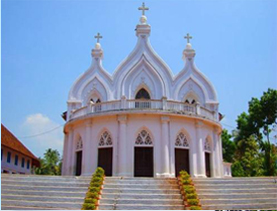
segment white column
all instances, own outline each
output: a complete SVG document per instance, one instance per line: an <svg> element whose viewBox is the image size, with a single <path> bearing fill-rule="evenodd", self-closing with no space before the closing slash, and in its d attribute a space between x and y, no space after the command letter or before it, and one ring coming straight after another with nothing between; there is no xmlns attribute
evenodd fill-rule
<svg viewBox="0 0 277 211"><path fill-rule="evenodd" d="M205 168L205 163L203 145L203 137L202 132L203 122L201 121L197 121L196 124L196 134L197 148L197 167L198 165L197 173L197 177L206 177Z"/></svg>
<svg viewBox="0 0 277 211"><path fill-rule="evenodd" d="M62 166L62 175L66 175L66 164L67 158L66 154L67 156L68 141L68 132L65 132L64 135L64 140L63 151Z"/></svg>
<svg viewBox="0 0 277 211"><path fill-rule="evenodd" d="M222 143L221 134L218 135L219 141L219 161L218 159L219 163L219 165L218 163L220 170L220 176L223 177L224 177L224 173L223 162L222 145Z"/></svg>
<svg viewBox="0 0 277 211"><path fill-rule="evenodd" d="M67 164L66 171L66 175L73 175L73 167L74 163L73 165L74 160L73 159L74 155L72 154L74 146L73 147L74 134L74 130L71 126L71 128L69 128L68 135L68 144L67 151L66 155L67 153L67 157L66 166Z"/></svg>
<svg viewBox="0 0 277 211"><path fill-rule="evenodd" d="M118 176L128 176L127 166L129 162L126 160L131 158L127 158L127 148L126 133L127 116L123 115L118 117L119 127L118 149L118 166L117 164L118 170Z"/></svg>
<svg viewBox="0 0 277 211"><path fill-rule="evenodd" d="M220 136L219 130L218 128L214 128L213 145L214 143L213 154L214 154L213 159L214 169L214 173L213 177L220 177L221 173L220 175L220 161L219 144L219 134Z"/></svg>
<svg viewBox="0 0 277 211"><path fill-rule="evenodd" d="M189 151L189 155L190 163L189 161L190 167L190 175L193 177L197 177L197 165L198 167L197 162L197 141L199 140L195 139L198 137L196 136L196 137L194 140L190 140Z"/></svg>
<svg viewBox="0 0 277 211"><path fill-rule="evenodd" d="M167 116L163 116L161 117L162 127L161 147L160 156L161 168L159 174L160 177L169 177L170 175L169 164L170 160L169 155L169 124L170 118Z"/></svg>
<svg viewBox="0 0 277 211"><path fill-rule="evenodd" d="M89 156L88 154L89 163L87 163L88 165L89 175L92 175L95 171L98 165L98 150L99 140L94 127L93 128L93 123L91 120L90 125L90 140L88 148L89 148Z"/></svg>
<svg viewBox="0 0 277 211"><path fill-rule="evenodd" d="M87 175L91 175L90 166L89 167L90 159L90 148L91 142L91 129L92 125L91 121L89 121L85 123L85 133L83 142L83 146L82 151L83 149L82 156L82 176Z"/></svg>

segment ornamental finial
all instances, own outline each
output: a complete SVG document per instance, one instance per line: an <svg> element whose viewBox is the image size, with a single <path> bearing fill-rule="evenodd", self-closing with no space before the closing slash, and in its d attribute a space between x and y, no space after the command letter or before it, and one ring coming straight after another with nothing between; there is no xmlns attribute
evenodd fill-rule
<svg viewBox="0 0 277 211"><path fill-rule="evenodd" d="M96 36L94 38L98 39L97 40L97 43L99 43L99 41L102 37L103 38L100 34L99 31Z"/></svg>
<svg viewBox="0 0 277 211"><path fill-rule="evenodd" d="M142 14L144 17L145 13L145 10L149 10L149 8L147 7L145 7L145 3L143 1L142 6L143 7L139 7L138 10L142 10Z"/></svg>
<svg viewBox="0 0 277 211"><path fill-rule="evenodd" d="M192 39L192 36L189 35L189 33L186 34L188 35L183 38L187 39L187 43L190 43L190 39Z"/></svg>

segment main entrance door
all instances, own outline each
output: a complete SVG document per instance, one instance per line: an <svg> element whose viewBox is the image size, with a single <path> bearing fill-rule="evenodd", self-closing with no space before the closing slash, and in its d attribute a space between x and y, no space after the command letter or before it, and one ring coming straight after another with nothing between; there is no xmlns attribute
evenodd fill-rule
<svg viewBox="0 0 277 211"><path fill-rule="evenodd" d="M77 151L76 154L76 176L80 176L81 175L82 167L82 151Z"/></svg>
<svg viewBox="0 0 277 211"><path fill-rule="evenodd" d="M211 173L210 162L210 153L205 152L205 160L206 174L207 177L211 177Z"/></svg>
<svg viewBox="0 0 277 211"><path fill-rule="evenodd" d="M178 176L180 171L182 170L186 170L189 174L190 173L189 170L189 150L187 149L181 149L175 148L175 173L176 177Z"/></svg>
<svg viewBox="0 0 277 211"><path fill-rule="evenodd" d="M105 175L108 176L112 176L112 162L113 152L113 148L99 148L98 151L98 167L102 167L105 171Z"/></svg>
<svg viewBox="0 0 277 211"><path fill-rule="evenodd" d="M153 147L135 147L135 149L134 174L135 177L153 177Z"/></svg>

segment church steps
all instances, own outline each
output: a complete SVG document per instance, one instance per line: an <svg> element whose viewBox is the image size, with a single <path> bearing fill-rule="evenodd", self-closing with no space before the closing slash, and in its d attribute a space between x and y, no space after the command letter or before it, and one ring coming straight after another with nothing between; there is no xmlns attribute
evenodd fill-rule
<svg viewBox="0 0 277 211"><path fill-rule="evenodd" d="M122 193L115 194L109 193L111 194L105 193L102 198L105 199L115 199L113 198L122 199L180 199L182 198L180 194L120 194Z"/></svg>
<svg viewBox="0 0 277 211"><path fill-rule="evenodd" d="M258 204L254 203L256 204L232 204L228 205L228 209L231 210L275 210L277 209L276 204L277 203L263 203ZM219 210L226 209L226 205L224 204L218 204L214 205L207 205L203 206L202 204L202 209L205 210Z"/></svg>
<svg viewBox="0 0 277 211"><path fill-rule="evenodd" d="M44 197L33 195L26 196L24 195L13 195L1 194L1 200L11 200L28 201L43 201L60 202L66 202L79 203L83 203L84 199L84 197L69 197L71 198L64 196L51 196L53 197L47 196L42 196Z"/></svg>
<svg viewBox="0 0 277 211"><path fill-rule="evenodd" d="M5 180L0 182L2 183L0 184L10 185L14 185L16 182L16 185L29 186L51 186L68 187L66 186L75 187L88 187L88 183L86 182L81 182L77 181L71 182L70 181L66 182L53 181L49 182L41 181L17 181Z"/></svg>
<svg viewBox="0 0 277 211"><path fill-rule="evenodd" d="M11 200L1 200L1 205L17 206L21 206L23 207L27 206L32 207L37 207L54 208L66 208L70 207L72 209L80 209L83 203L84 202L79 203L73 202L75 203L66 202L62 202L44 201L29 201Z"/></svg>
<svg viewBox="0 0 277 211"><path fill-rule="evenodd" d="M155 181L149 180L113 180L109 180L107 181L105 180L104 184L122 185L151 185L155 184L160 185L158 184L167 185L177 185L177 181L175 180L164 180L166 181L160 180L153 180Z"/></svg>
<svg viewBox="0 0 277 211"><path fill-rule="evenodd" d="M1 210L57 210L57 208L53 208L39 207L27 207L17 206L13 206L3 205L5 206L1 206ZM69 210L67 207L67 209L59 208L59 210Z"/></svg>
<svg viewBox="0 0 277 211"><path fill-rule="evenodd" d="M113 184L104 184L104 188L117 188L121 189L124 188L129 189L127 188L132 189L179 189L179 186L176 184L172 185L156 184L151 184L147 185L143 184L131 184L133 185L125 184L118 184L120 185L116 184L115 185Z"/></svg>
<svg viewBox="0 0 277 211"><path fill-rule="evenodd" d="M202 200L203 199L245 199L249 198L253 199L268 198L273 198L277 199L277 193L269 193L265 194L255 193L248 194L250 193L239 193L231 195L228 193L226 194L219 194L221 195L215 194L198 194L198 198Z"/></svg>
<svg viewBox="0 0 277 211"><path fill-rule="evenodd" d="M100 205L99 208L99 210L184 210L184 206L182 205Z"/></svg>
<svg viewBox="0 0 277 211"><path fill-rule="evenodd" d="M86 182L84 183L90 182L91 178L83 177L77 177L59 176L26 176L26 178L23 176L13 176L13 175L10 177L6 175L2 176L1 177L1 181L26 181L26 182L30 181L51 182Z"/></svg>
<svg viewBox="0 0 277 211"><path fill-rule="evenodd" d="M73 191L75 192L61 191L42 191L24 190L18 190L2 189L1 192L2 196L3 194L10 195L16 195L33 196L54 196L71 197L80 197L84 198L85 194L85 192L81 192Z"/></svg>
<svg viewBox="0 0 277 211"><path fill-rule="evenodd" d="M32 186L14 185L5 185L4 187L2 186L3 189L9 189L26 190L30 190L47 191L69 191L73 192L74 191L78 191L78 192L82 191L86 192L88 188L88 186L86 187L75 187L57 186Z"/></svg>
<svg viewBox="0 0 277 211"><path fill-rule="evenodd" d="M240 189L257 188L271 188L275 186L276 186L277 189L277 185L268 183L266 184L262 184L257 183L259 184L243 184L245 185L239 184L195 184L195 187L201 189L215 189L219 188L221 189L225 188Z"/></svg>
<svg viewBox="0 0 277 211"><path fill-rule="evenodd" d="M144 177L105 177L105 182L108 181L126 181L130 180L141 181L151 181L153 182L158 181L176 181L176 178L160 178Z"/></svg>
<svg viewBox="0 0 277 211"><path fill-rule="evenodd" d="M101 192L106 193L123 193L136 194L140 193L141 194L151 194L149 193L156 194L176 194L180 193L179 189L174 190L164 189L131 189L133 188L129 189L125 188L119 189L114 189L116 188L110 189L109 187L109 189L104 187L103 191Z"/></svg>
<svg viewBox="0 0 277 211"><path fill-rule="evenodd" d="M142 199L138 200L130 199L104 199L104 198L100 200L101 204L109 204L126 205L137 205L135 204L142 205L178 205L183 205L183 201L181 199L177 200L171 199L172 200L162 199Z"/></svg>
<svg viewBox="0 0 277 211"><path fill-rule="evenodd" d="M268 193L276 193L276 188L255 188L255 190L251 189L252 188L246 189L247 188L235 189L220 189L200 189L196 187L197 191L198 194L209 193L215 193L224 194L228 193L230 194L247 193L253 193L254 190L256 194L257 193L261 193L259 194Z"/></svg>
<svg viewBox="0 0 277 211"><path fill-rule="evenodd" d="M249 198L245 199L241 198L243 199L201 199L201 203L206 205L219 204L223 204L227 205L232 204L252 204L269 203L276 203L276 198L257 198L251 199Z"/></svg>
<svg viewBox="0 0 277 211"><path fill-rule="evenodd" d="M277 207L277 185L275 183L273 178L239 178L217 179L213 178L201 179L197 179L193 178L194 184L203 209L212 210L246 210L244 209L251 210L262 209L262 210L274 208L276 211Z"/></svg>

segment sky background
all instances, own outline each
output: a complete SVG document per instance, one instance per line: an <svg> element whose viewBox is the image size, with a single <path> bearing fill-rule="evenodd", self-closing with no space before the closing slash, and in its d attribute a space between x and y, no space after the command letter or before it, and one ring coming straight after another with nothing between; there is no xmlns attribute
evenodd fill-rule
<svg viewBox="0 0 277 211"><path fill-rule="evenodd" d="M68 93L73 83L81 73L87 70L91 63L91 50L96 42L94 37L98 31L104 36L101 42L104 53L103 67L112 74L121 61L130 53L135 46L137 38L134 30L139 21L141 13L137 8L141 5L142 1L133 0L129 1L80 1L50 0L46 1L18 0L3 0L1 11L2 24L1 39L2 53L1 57L2 109L2 123L16 136L37 156L42 156L47 148L58 149L62 154L63 139L62 126L64 122L60 114L67 109L66 104ZM193 37L191 43L196 52L195 62L197 67L206 75L216 88L220 105L220 112L224 114L223 127L230 131L236 127L236 121L237 116L248 109L248 102L253 97L259 97L269 88L277 89L277 1L273 0L254 1L250 0L242 1L227 0L201 1L172 0L164 1L149 0L144 3L151 9L146 13L151 29L150 41L154 49L169 66L175 75L183 68L182 53L187 41L183 38L188 31ZM44 135L26 138L26 137L38 134L60 127Z"/></svg>

